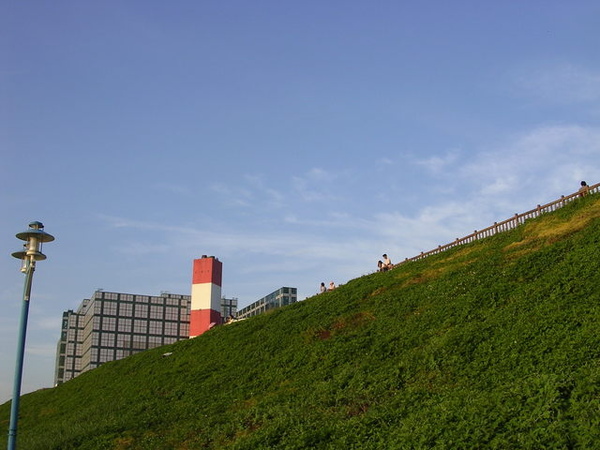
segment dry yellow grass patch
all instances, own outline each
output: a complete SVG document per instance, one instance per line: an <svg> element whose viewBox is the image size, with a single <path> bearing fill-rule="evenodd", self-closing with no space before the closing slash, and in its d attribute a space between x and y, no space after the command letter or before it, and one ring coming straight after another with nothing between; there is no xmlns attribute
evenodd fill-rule
<svg viewBox="0 0 600 450"><path fill-rule="evenodd" d="M545 244L557 242L567 236L583 229L594 219L600 217L600 198L587 208L567 219L554 217L541 222L538 221L525 224L524 237L521 241L513 243L505 247L505 251L509 253L511 257L518 257L536 251Z"/></svg>
<svg viewBox="0 0 600 450"><path fill-rule="evenodd" d="M448 263L456 257L450 257L452 258L445 259L437 264L430 267L406 279L400 286L402 288L417 284L428 282L438 278L445 274L453 271L460 267L466 266L474 262L474 260L468 260L451 263ZM469 253L471 250L464 252L462 256Z"/></svg>

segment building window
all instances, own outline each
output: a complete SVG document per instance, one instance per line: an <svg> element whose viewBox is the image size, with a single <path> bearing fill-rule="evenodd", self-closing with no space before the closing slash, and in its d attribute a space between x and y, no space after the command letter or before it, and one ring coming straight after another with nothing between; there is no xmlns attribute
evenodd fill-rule
<svg viewBox="0 0 600 450"><path fill-rule="evenodd" d="M98 362L102 363L114 360L114 350L112 349L100 349L99 360Z"/></svg>
<svg viewBox="0 0 600 450"><path fill-rule="evenodd" d="M131 332L132 319L123 318L119 318L118 323L118 331L121 332Z"/></svg>
<svg viewBox="0 0 600 450"><path fill-rule="evenodd" d="M164 335L167 336L178 336L178 324L176 323L172 323L166 322L168 323L165 323Z"/></svg>
<svg viewBox="0 0 600 450"><path fill-rule="evenodd" d="M114 347L115 345L115 335L111 333L103 333L101 337L101 346L108 347Z"/></svg>
<svg viewBox="0 0 600 450"><path fill-rule="evenodd" d="M158 303L163 304L165 299L163 298L165 297L150 297L150 302L153 303Z"/></svg>
<svg viewBox="0 0 600 450"><path fill-rule="evenodd" d="M133 331L136 333L146 333L147 331L147 324L148 322L144 320L134 320L134 327Z"/></svg>
<svg viewBox="0 0 600 450"><path fill-rule="evenodd" d="M116 321L117 319L113 317L103 317L102 326L103 324L102 329L105 331L116 331Z"/></svg>
<svg viewBox="0 0 600 450"><path fill-rule="evenodd" d="M164 309L162 306L158 306L152 305L150 311L150 318L153 319L164 319Z"/></svg>
<svg viewBox="0 0 600 450"><path fill-rule="evenodd" d="M135 316L139 318L147 318L148 316L148 305L146 304L136 304L135 309Z"/></svg>
<svg viewBox="0 0 600 450"><path fill-rule="evenodd" d="M148 339L149 346L153 348L158 346L162 345L162 336L149 336Z"/></svg>
<svg viewBox="0 0 600 450"><path fill-rule="evenodd" d="M179 308L171 307L167 307L165 310L165 319L168 320L178 320L179 318Z"/></svg>
<svg viewBox="0 0 600 450"><path fill-rule="evenodd" d="M132 315L132 310L133 305L129 303L120 303L119 306L119 316L131 317Z"/></svg>
<svg viewBox="0 0 600 450"><path fill-rule="evenodd" d="M137 350L143 350L147 348L146 339L143 337L136 337L132 339L132 349Z"/></svg>
<svg viewBox="0 0 600 450"><path fill-rule="evenodd" d="M163 330L162 328L163 322L159 321L150 320L149 322L149 326L148 333L153 335L157 335L162 334Z"/></svg>
<svg viewBox="0 0 600 450"><path fill-rule="evenodd" d="M112 301L105 301L104 303L103 310L103 314L106 315L116 315L117 313L117 303Z"/></svg>
<svg viewBox="0 0 600 450"><path fill-rule="evenodd" d="M180 330L180 336L185 336L185 337L189 336L189 323L181 323Z"/></svg>

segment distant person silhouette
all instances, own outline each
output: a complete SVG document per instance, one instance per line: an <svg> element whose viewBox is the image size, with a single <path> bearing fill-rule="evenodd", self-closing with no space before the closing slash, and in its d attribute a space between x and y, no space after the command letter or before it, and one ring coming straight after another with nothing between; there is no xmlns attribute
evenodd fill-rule
<svg viewBox="0 0 600 450"><path fill-rule="evenodd" d="M589 192L589 187L585 181L581 181L580 186L581 184L581 186L578 192L579 192L579 196L582 197L586 196Z"/></svg>
<svg viewBox="0 0 600 450"><path fill-rule="evenodd" d="M383 270L381 271L386 271L391 269L393 266L391 259L389 258L387 254L383 254L383 267L382 265Z"/></svg>
<svg viewBox="0 0 600 450"><path fill-rule="evenodd" d="M320 287L320 292L318 293L323 293L327 291L327 289L324 282L321 282Z"/></svg>

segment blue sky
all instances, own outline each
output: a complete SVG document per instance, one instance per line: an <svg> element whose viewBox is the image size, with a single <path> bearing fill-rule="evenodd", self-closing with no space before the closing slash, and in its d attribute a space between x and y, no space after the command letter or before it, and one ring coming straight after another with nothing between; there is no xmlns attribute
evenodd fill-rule
<svg viewBox="0 0 600 450"><path fill-rule="evenodd" d="M0 403L11 396L23 280L18 261L9 256L22 244L13 236L38 219L57 239L43 248L49 259L39 263L34 277L22 393L53 385L54 355L63 310L74 309L97 289L154 295L163 291L190 294L192 260L206 253L223 261L223 293L246 305L282 286L296 286L301 300L316 293L321 281L341 283L373 271L385 251L397 262L577 190L580 181L600 182L600 4L595 1L302 1L220 1L34 2L4 2L0 9L0 207L0 305Z"/></svg>

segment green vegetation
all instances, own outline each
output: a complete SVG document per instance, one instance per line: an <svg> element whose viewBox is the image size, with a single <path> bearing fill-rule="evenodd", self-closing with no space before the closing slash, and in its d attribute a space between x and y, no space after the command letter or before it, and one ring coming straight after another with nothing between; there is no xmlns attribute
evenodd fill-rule
<svg viewBox="0 0 600 450"><path fill-rule="evenodd" d="M18 440L21 449L336 449L521 448L526 449L597 448L600 434L600 198L591 195L505 233L381 273L360 277L333 291L252 319L217 328L195 339L152 350L98 368L58 387L22 396ZM10 403L0 406L0 420L7 431ZM0 445L7 445L5 432Z"/></svg>

